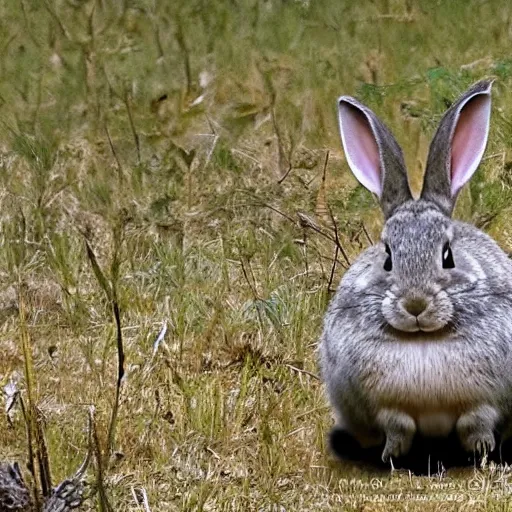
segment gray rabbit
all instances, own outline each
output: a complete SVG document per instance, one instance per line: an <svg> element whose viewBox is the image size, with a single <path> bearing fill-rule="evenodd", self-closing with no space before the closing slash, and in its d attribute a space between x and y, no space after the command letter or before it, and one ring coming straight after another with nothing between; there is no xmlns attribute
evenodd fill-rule
<svg viewBox="0 0 512 512"><path fill-rule="evenodd" d="M384 442L383 461L408 453L416 430L427 436L445 436L455 429L465 450L481 454L495 450L495 432L503 433L512 412L512 262L493 240L474 226L450 219L459 191L477 169L487 144L490 115L492 80L477 82L444 114L430 147L422 192L416 201L411 194L401 150L391 133L372 111L351 97L341 97L338 102L340 131L347 162L359 182L378 196L385 220L380 242L363 252L345 274L326 314L319 350L321 371L334 412L337 427L353 435L364 448Z"/></svg>

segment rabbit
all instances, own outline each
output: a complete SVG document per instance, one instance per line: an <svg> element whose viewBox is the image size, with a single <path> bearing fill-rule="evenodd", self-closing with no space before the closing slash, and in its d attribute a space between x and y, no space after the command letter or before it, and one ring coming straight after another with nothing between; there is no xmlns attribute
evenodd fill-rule
<svg viewBox="0 0 512 512"><path fill-rule="evenodd" d="M371 110L352 97L343 96L338 99L339 127L346 160L357 180L378 197L385 222L379 242L364 251L345 273L327 311L319 344L319 365L336 424L335 428L349 433L364 448L383 444L382 461L406 455L417 431L424 436L445 437L455 430L464 450L481 455L492 452L496 446L495 434L505 432L512 411L512 262L494 240L474 226L451 219L457 195L477 169L487 144L490 119L492 80L484 80L473 85L445 113L430 145L422 190L418 200L411 194L402 152L390 131Z"/></svg>

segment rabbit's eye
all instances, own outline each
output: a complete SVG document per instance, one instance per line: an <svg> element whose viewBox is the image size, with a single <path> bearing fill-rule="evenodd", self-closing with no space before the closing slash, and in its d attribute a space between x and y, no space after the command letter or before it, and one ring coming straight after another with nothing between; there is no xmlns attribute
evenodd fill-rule
<svg viewBox="0 0 512 512"><path fill-rule="evenodd" d="M455 266L452 253L451 248L448 242L446 242L442 250L442 260L443 268L448 269L454 268Z"/></svg>
<svg viewBox="0 0 512 512"><path fill-rule="evenodd" d="M392 265L391 252L390 248L386 243L385 248L386 252L388 256L387 257L384 264L384 267L383 267L385 271L390 272L392 269Z"/></svg>

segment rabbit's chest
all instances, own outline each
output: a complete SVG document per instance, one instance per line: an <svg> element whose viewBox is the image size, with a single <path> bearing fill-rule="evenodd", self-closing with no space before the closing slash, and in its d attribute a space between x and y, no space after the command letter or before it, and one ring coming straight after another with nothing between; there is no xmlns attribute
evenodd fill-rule
<svg viewBox="0 0 512 512"><path fill-rule="evenodd" d="M438 413L458 414L493 396L495 368L487 367L485 362L480 361L480 367L476 370L470 354L455 350L447 344L397 343L391 345L384 355L381 350L378 357L370 358L363 372L362 378L364 385L377 399L377 406L405 409L417 416L421 414L431 414L435 416Z"/></svg>

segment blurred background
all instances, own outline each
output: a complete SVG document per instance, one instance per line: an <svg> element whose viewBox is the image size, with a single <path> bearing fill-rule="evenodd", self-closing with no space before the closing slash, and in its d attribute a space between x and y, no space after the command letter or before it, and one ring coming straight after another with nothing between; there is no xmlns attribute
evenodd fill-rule
<svg viewBox="0 0 512 512"><path fill-rule="evenodd" d="M325 440L332 422L318 377L316 345L325 308L343 272L360 251L378 239L381 219L377 203L353 178L342 154L337 126L336 97L351 94L372 108L392 130L404 150L414 191L419 191L429 143L443 112L470 84L484 77L495 77L490 139L481 168L459 199L456 216L478 224L510 251L512 98L512 4L503 1L331 0L120 1L97 0L0 1L0 350L0 377L7 405L14 392L25 398L43 426L47 455L54 483L74 472L87 450L87 409L94 404L107 496L114 510L136 510L135 489L144 489L154 510L338 510L347 477L368 483L372 475L331 460ZM26 420L16 404L0 417L0 458L27 461ZM406 485L399 475L386 475L389 493ZM120 348L125 355L124 377L116 400ZM88 477L97 486L97 466Z"/></svg>

